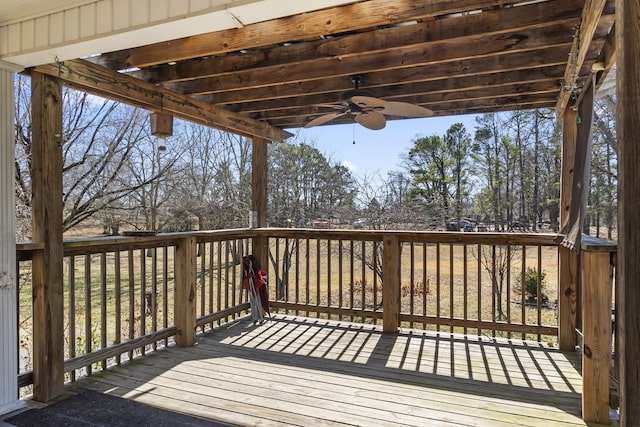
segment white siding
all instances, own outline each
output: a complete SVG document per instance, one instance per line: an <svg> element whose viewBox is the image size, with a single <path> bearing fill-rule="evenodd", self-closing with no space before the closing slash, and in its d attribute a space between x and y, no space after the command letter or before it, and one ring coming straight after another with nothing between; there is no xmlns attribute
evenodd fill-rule
<svg viewBox="0 0 640 427"><path fill-rule="evenodd" d="M0 415L13 411L21 406L21 402L18 398L17 381L18 352L16 300L17 296L15 230L14 177L14 162L15 154L13 132L14 99L13 72L3 70L0 63L0 134L0 210L0 342L4 343L0 347L0 382L1 386L0 395Z"/></svg>
<svg viewBox="0 0 640 427"><path fill-rule="evenodd" d="M236 23L225 9L229 9L245 25L256 22L347 3L351 3L356 0L318 0L314 1L268 0L95 0L77 4L64 10L57 10L6 23L0 23L0 59L25 66L30 66L52 62L55 56L62 60L75 58L98 53L128 48L235 27Z"/></svg>

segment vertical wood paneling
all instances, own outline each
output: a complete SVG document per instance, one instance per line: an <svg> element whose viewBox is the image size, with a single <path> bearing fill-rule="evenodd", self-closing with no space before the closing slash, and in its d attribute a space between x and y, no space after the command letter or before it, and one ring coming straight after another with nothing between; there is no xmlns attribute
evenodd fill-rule
<svg viewBox="0 0 640 427"><path fill-rule="evenodd" d="M7 34L8 50L9 52L14 51L21 51L21 25L18 23L8 25Z"/></svg>
<svg viewBox="0 0 640 427"><path fill-rule="evenodd" d="M80 37L80 11L78 7L65 10L64 15L64 41L68 42L76 40Z"/></svg>
<svg viewBox="0 0 640 427"><path fill-rule="evenodd" d="M170 0L154 0L152 9L150 8L149 16L151 21L158 21L166 19L170 16L169 11L169 4Z"/></svg>
<svg viewBox="0 0 640 427"><path fill-rule="evenodd" d="M0 349L0 359L2 363L0 367L0 381L3 385L0 389L0 414L9 412L19 407L21 403L18 399L16 373L18 369L17 347L17 310L16 305L17 291L15 233L14 170L14 141L12 132L13 128L14 104L14 76L13 72L0 69L0 130L1 134L0 139L0 201L0 317L1 321L0 340L3 344Z"/></svg>
<svg viewBox="0 0 640 427"><path fill-rule="evenodd" d="M97 17L96 26L96 34L103 34L109 32L113 27L113 19L114 13L113 8L113 4L111 0L105 0L97 2L96 7L96 13Z"/></svg>
<svg viewBox="0 0 640 427"><path fill-rule="evenodd" d="M97 24L98 18L96 12L96 3L91 3L91 4L80 6L79 11L79 34L81 38L87 38L96 35Z"/></svg>
<svg viewBox="0 0 640 427"><path fill-rule="evenodd" d="M20 28L21 36L21 47L26 50L35 48L35 32L36 34L35 25L35 20L29 20L22 23Z"/></svg>
<svg viewBox="0 0 640 427"><path fill-rule="evenodd" d="M35 47L43 47L48 45L50 37L49 36L50 32L49 23L50 21L48 16L36 18L35 25L34 43Z"/></svg>
<svg viewBox="0 0 640 427"><path fill-rule="evenodd" d="M64 12L60 12L49 15L49 44L53 45L62 43L65 41L64 34L65 29Z"/></svg>
<svg viewBox="0 0 640 427"><path fill-rule="evenodd" d="M145 24L149 22L149 14L150 8L148 0L138 0L131 3L131 25L136 26Z"/></svg>
<svg viewBox="0 0 640 427"><path fill-rule="evenodd" d="M130 16L131 11L130 4L130 0L112 0L113 4L113 26L112 31L117 31L125 29L129 26L131 21Z"/></svg>

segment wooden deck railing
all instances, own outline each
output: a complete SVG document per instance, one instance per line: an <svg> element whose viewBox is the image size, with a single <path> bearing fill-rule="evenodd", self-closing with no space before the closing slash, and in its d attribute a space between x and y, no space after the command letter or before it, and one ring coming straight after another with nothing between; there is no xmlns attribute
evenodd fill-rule
<svg viewBox="0 0 640 427"><path fill-rule="evenodd" d="M134 237L99 238L68 241L64 242L65 260L64 276L65 336L65 371L69 380L73 381L77 374L91 374L93 370L100 369L166 345L172 340L185 339L177 325L193 325L183 329L187 332L197 326L202 330L222 321L237 317L249 307L239 283L242 254L250 250L251 241L241 231L228 231ZM30 261L34 252L41 249L37 244L19 244L17 248L19 279L19 310L21 369L18 384L22 388L34 383L30 367L31 341L31 316ZM189 274L195 279L183 278L182 282L196 281L195 292L192 296L176 283L178 274ZM195 264L191 267L186 259L190 250Z"/></svg>
<svg viewBox="0 0 640 427"><path fill-rule="evenodd" d="M400 326L476 334L488 333L509 336L515 333L524 338L549 340L558 335L557 318L557 279L558 261L556 236L549 234L398 232L383 231L258 229L269 238L271 306L286 312L319 315L340 319L380 322L384 319ZM534 279L534 293L527 294L525 284ZM394 291L382 284L395 281ZM394 302L386 306L387 293ZM384 311L397 311L385 316Z"/></svg>
<svg viewBox="0 0 640 427"><path fill-rule="evenodd" d="M403 327L420 328L437 331L512 336L548 342L558 338L558 257L557 235L547 234L407 232L409 231L260 229L164 234L151 236L84 239L65 242L64 305L65 373L70 380L169 344L193 345L196 333L239 316L250 308L242 286L242 256L255 251L269 275L270 307L281 312L361 322L381 323L385 331L394 332ZM20 282L19 302L20 348L23 364L18 384L23 387L34 383L29 364L32 308L30 261L42 244L18 244L17 251ZM604 255L598 255L600 246L585 248L585 285L602 290L602 296L585 302L603 319L611 306L609 268L614 249L607 247ZM610 346L602 345L611 329L599 328L604 322L584 323L590 371L598 373L598 397L592 401L603 402L604 377L610 357ZM595 344L587 344L587 328L597 334Z"/></svg>

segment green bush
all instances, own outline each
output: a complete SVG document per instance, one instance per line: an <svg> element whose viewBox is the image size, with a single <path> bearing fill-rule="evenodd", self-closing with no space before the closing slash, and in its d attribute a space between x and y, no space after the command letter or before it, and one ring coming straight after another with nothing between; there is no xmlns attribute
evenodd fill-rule
<svg viewBox="0 0 640 427"><path fill-rule="evenodd" d="M527 296L531 298L537 298L538 292L538 273L536 269L532 267L528 267L525 273L524 282L525 280L524 289ZM543 291L544 289L546 273L542 272L540 274L540 278L541 294L544 300L546 297Z"/></svg>

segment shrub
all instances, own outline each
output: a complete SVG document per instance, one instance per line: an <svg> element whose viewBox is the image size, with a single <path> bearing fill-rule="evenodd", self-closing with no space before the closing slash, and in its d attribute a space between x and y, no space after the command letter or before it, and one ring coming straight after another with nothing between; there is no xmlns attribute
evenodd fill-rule
<svg viewBox="0 0 640 427"><path fill-rule="evenodd" d="M528 267L525 273L524 282L524 290L527 296L533 299L537 298L538 292L538 273L536 269L532 267ZM541 293L543 300L546 298L543 291L544 289L546 273L542 272L540 274L540 279Z"/></svg>

